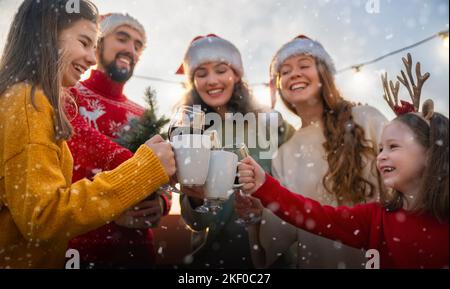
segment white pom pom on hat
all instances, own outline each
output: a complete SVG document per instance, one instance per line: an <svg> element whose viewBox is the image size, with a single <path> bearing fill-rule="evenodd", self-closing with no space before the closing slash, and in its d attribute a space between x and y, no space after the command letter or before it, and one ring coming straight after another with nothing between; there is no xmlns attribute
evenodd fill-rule
<svg viewBox="0 0 450 289"><path fill-rule="evenodd" d="M239 77L242 77L244 73L243 65L241 55L239 51L234 44L214 34L207 34L209 35L195 37L189 46L185 54L183 63L176 72L176 74L186 74L191 80L194 72L200 65L209 62L217 61L226 63L232 67Z"/></svg>
<svg viewBox="0 0 450 289"><path fill-rule="evenodd" d="M290 57L299 55L304 54L310 55L324 62L324 63L328 69L332 74L336 73L335 65L331 57L319 42L315 41L304 35L300 35L295 38L289 42L283 45L277 52L273 58L270 67L270 84L272 104L272 109L275 104L277 87L276 86L276 79L280 68L284 61Z"/></svg>
<svg viewBox="0 0 450 289"><path fill-rule="evenodd" d="M128 14L116 13L108 13L110 14L100 15L100 26L101 38L111 33L118 27L124 25L130 26L141 34L143 38L145 45L147 41L146 33L143 25L139 21Z"/></svg>

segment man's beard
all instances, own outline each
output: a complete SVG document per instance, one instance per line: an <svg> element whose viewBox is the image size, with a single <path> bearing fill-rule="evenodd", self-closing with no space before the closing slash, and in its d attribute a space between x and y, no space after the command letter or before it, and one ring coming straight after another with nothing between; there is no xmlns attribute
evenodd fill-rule
<svg viewBox="0 0 450 289"><path fill-rule="evenodd" d="M125 68L119 68L116 64L118 57L122 55L126 55L126 53L118 53L113 61L108 64L106 64L104 60L103 55L100 55L101 61L106 73L113 81L121 83L124 83L130 79L133 74L134 69L134 65L133 61L131 61L130 66L130 71Z"/></svg>

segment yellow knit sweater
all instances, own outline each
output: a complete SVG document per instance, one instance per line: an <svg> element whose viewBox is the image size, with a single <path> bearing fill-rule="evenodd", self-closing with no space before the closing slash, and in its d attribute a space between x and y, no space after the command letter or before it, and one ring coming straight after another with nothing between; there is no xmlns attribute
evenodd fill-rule
<svg viewBox="0 0 450 289"><path fill-rule="evenodd" d="M92 230L114 219L126 209L148 196L163 184L168 182L168 177L158 159L148 147L144 145L136 152L135 156L112 171L100 173L91 181L84 179L72 184L73 159L65 141L55 141L53 118L53 110L48 100L41 90L36 90L35 98L36 110L31 101L31 86L21 83L13 86L0 96L0 268L63 268L68 240L76 236Z"/></svg>

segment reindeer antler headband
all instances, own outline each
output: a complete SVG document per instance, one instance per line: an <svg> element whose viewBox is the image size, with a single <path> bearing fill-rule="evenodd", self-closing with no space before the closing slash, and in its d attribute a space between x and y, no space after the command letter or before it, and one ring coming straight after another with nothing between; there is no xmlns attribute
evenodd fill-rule
<svg viewBox="0 0 450 289"><path fill-rule="evenodd" d="M417 80L415 81L412 72L412 58L410 53L408 53L406 58L401 58L407 71L401 70L401 75L396 76L398 80L394 84L390 79L389 83L387 77L387 72L383 75L381 77L384 93L383 97L397 116L411 112L419 113L421 92L424 82L430 77L430 73L421 74L420 66L420 62L417 62L415 68L416 76ZM434 104L431 99L427 99L423 104L420 116L429 121L434 113ZM398 96L400 86L400 82L406 87L413 103L411 103L400 99L400 106Z"/></svg>

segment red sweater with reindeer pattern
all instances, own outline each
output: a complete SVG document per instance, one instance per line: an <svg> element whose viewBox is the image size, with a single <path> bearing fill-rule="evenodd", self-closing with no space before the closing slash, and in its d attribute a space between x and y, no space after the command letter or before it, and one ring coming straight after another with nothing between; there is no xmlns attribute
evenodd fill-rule
<svg viewBox="0 0 450 289"><path fill-rule="evenodd" d="M74 135L68 143L74 160L73 182L85 178L92 178L99 172L113 169L132 156L133 153L113 142L120 130L125 128L130 119L140 117L145 109L127 98L123 93L123 85L112 81L101 71L93 70L89 79L78 84L70 90L78 106L78 113L69 108L69 112L72 116L71 123L74 129ZM97 267L144 267L154 265L155 253L152 230L131 229L118 226L113 222L70 241L69 248L77 249L80 253L80 258L85 265L93 264ZM170 206L170 195L162 195L165 202L164 215L168 213Z"/></svg>
<svg viewBox="0 0 450 289"><path fill-rule="evenodd" d="M126 126L130 119L139 117L144 113L145 109L141 106L128 99L123 93L124 84L112 81L106 74L98 70L92 70L90 78L77 84L72 90L75 94L80 114L90 126L96 129L103 134L113 139L118 137L118 132Z"/></svg>

